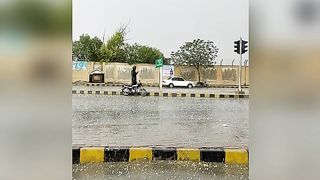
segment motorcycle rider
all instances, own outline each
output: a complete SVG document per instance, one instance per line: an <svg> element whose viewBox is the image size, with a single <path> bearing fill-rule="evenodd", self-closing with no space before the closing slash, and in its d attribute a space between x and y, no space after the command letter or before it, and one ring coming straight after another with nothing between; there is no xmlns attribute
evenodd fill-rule
<svg viewBox="0 0 320 180"><path fill-rule="evenodd" d="M137 83L137 77L138 71L136 71L136 66L134 66L132 67L131 76L131 80L132 84L131 88L130 86L123 85L122 87L122 91L123 95L127 96L130 95L140 95L145 96L147 95L147 91L143 88L141 83L139 79L139 83Z"/></svg>
<svg viewBox="0 0 320 180"><path fill-rule="evenodd" d="M138 71L136 71L136 66L134 66L132 67L131 76L132 86L137 84L137 77Z"/></svg>

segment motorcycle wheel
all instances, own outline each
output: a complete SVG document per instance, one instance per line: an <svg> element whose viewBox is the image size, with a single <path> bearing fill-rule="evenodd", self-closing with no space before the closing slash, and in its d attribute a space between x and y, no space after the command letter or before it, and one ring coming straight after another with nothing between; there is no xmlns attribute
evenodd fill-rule
<svg viewBox="0 0 320 180"><path fill-rule="evenodd" d="M130 92L131 91L127 88L125 88L122 90L122 94L125 96L129 96Z"/></svg>
<svg viewBox="0 0 320 180"><path fill-rule="evenodd" d="M147 91L145 89L141 89L141 90L140 94L141 92L141 96L146 96L147 95Z"/></svg>

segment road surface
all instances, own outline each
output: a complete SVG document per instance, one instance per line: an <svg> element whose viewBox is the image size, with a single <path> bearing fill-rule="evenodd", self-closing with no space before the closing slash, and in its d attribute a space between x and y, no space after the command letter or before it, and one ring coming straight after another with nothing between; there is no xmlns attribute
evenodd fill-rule
<svg viewBox="0 0 320 180"><path fill-rule="evenodd" d="M214 147L248 147L249 126L248 124L249 112L249 99L221 99L199 98L138 97L86 95L72 95L73 98L72 137L73 146L166 146L201 147L205 146Z"/></svg>
<svg viewBox="0 0 320 180"><path fill-rule="evenodd" d="M247 180L249 175L248 174L248 166L230 165L215 163L184 162L166 162L156 162L147 163L149 162L139 163L106 163L102 164L80 165L73 165L73 173L72 175L74 180L89 180L93 179L104 180L125 180L129 179L140 180L146 179L147 180Z"/></svg>

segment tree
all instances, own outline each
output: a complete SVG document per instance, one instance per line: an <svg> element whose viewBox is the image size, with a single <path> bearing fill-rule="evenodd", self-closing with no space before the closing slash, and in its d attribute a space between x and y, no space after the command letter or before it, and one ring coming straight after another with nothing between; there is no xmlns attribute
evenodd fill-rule
<svg viewBox="0 0 320 180"><path fill-rule="evenodd" d="M86 34L82 34L84 35L81 35L78 41L74 41L72 45L73 47L72 51L73 59L83 60L88 61L100 61L101 59L100 49L102 44L103 44L101 40L97 37L92 38L88 35Z"/></svg>
<svg viewBox="0 0 320 180"><path fill-rule="evenodd" d="M145 45L141 45L134 43L136 44L130 45L127 44L125 49L126 51L126 55L127 63L131 64L136 63L143 63L154 64L154 62L156 59L163 58L164 60L164 55L158 49L154 48Z"/></svg>
<svg viewBox="0 0 320 180"><path fill-rule="evenodd" d="M171 58L174 63L174 64L181 65L188 65L193 66L196 68L198 75L198 81L202 80L201 79L201 77L200 70L201 66L206 68L210 65L213 65L219 49L216 47L212 41L206 41L198 39L196 39L191 42L187 42L182 46L180 48L177 52L172 52L171 54Z"/></svg>
<svg viewBox="0 0 320 180"><path fill-rule="evenodd" d="M106 44L103 44L100 51L104 60L110 62L126 62L125 42L126 41L125 37L127 33L126 28L128 27L126 26L122 26L108 39Z"/></svg>
<svg viewBox="0 0 320 180"><path fill-rule="evenodd" d="M96 59L103 60L107 62L116 62L133 64L134 63L145 63L154 64L155 59L164 58L164 63L168 63L168 59L165 59L163 54L158 49L144 45L135 44L131 45L126 42L126 37L128 32L127 29L127 25L122 25L107 41L104 45L98 38L99 43L92 43L97 41L96 37L92 39L88 35L84 35L80 36L80 40L73 42L73 57L76 59L83 59L87 61Z"/></svg>

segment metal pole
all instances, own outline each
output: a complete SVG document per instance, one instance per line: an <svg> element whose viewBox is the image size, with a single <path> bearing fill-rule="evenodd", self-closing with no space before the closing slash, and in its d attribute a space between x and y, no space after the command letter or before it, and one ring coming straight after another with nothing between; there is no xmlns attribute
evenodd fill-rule
<svg viewBox="0 0 320 180"><path fill-rule="evenodd" d="M160 75L159 79L160 83L159 81L159 88L161 93L162 91L162 65L159 69L160 71Z"/></svg>
<svg viewBox="0 0 320 180"><path fill-rule="evenodd" d="M245 80L244 84L246 87L246 75L247 77L246 73L247 65L248 60L245 60L244 62L244 66L245 70L244 68L245 72L244 75L245 73Z"/></svg>
<svg viewBox="0 0 320 180"><path fill-rule="evenodd" d="M238 77L239 75L238 90L240 92L242 92L241 83L241 79L242 69L241 71L242 67L241 69L242 63L242 39L240 36L240 47L239 45L240 51L240 57L239 68L238 72L239 70L239 74Z"/></svg>

